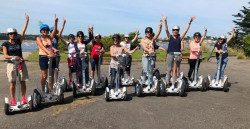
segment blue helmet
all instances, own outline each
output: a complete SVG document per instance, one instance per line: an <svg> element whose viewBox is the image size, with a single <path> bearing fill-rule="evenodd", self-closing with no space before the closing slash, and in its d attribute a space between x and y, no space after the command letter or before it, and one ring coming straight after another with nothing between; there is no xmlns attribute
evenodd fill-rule
<svg viewBox="0 0 250 129"><path fill-rule="evenodd" d="M54 28L55 27L51 27L50 30L50 32L52 32Z"/></svg>
<svg viewBox="0 0 250 129"><path fill-rule="evenodd" d="M40 31L44 28L48 28L50 27L46 24L42 24L40 27Z"/></svg>

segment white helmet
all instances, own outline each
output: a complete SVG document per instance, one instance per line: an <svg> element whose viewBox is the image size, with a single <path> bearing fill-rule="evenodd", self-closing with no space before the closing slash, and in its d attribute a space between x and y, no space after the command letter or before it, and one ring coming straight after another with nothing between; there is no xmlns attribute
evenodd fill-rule
<svg viewBox="0 0 250 129"><path fill-rule="evenodd" d="M100 34L96 34L95 37L95 39L98 35L99 36L101 40L101 35Z"/></svg>
<svg viewBox="0 0 250 129"><path fill-rule="evenodd" d="M17 33L17 30L14 28L8 28L7 31L8 35L10 33Z"/></svg>
<svg viewBox="0 0 250 129"><path fill-rule="evenodd" d="M180 30L180 27L178 25L174 25L176 26L173 26L172 30L175 29Z"/></svg>
<svg viewBox="0 0 250 129"><path fill-rule="evenodd" d="M126 37L129 38L131 36L128 35L123 36L126 38Z"/></svg>
<svg viewBox="0 0 250 129"><path fill-rule="evenodd" d="M221 39L226 39L226 36L224 35L222 35L218 38Z"/></svg>

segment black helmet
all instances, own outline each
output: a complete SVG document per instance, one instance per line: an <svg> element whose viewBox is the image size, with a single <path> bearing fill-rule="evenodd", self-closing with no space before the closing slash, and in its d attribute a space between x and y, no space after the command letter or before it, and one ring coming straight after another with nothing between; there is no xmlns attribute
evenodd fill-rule
<svg viewBox="0 0 250 129"><path fill-rule="evenodd" d="M150 27L148 27L145 29L145 33L148 32L153 33L153 29Z"/></svg>
<svg viewBox="0 0 250 129"><path fill-rule="evenodd" d="M77 38L80 34L81 35L84 37L84 33L82 31L78 31L77 34Z"/></svg>
<svg viewBox="0 0 250 129"><path fill-rule="evenodd" d="M69 34L68 37L68 39L73 38L71 39L75 39L75 36L73 34Z"/></svg>
<svg viewBox="0 0 250 129"><path fill-rule="evenodd" d="M121 38L119 34L114 34L112 37L112 39L117 38L119 40L121 40Z"/></svg>
<svg viewBox="0 0 250 129"><path fill-rule="evenodd" d="M195 32L193 36L193 39L196 35L197 36L201 37L201 33L197 32Z"/></svg>

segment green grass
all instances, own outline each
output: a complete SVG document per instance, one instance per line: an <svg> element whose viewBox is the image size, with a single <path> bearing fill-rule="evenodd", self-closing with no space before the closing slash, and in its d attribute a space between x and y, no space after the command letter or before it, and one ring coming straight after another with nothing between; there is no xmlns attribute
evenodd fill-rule
<svg viewBox="0 0 250 129"><path fill-rule="evenodd" d="M141 61L143 50L137 50L136 52L132 54L133 61ZM161 54L157 54L157 61L165 61L166 59L166 52L161 50L157 50L155 51L160 53ZM34 51L33 53L28 56L28 60L34 61L38 61L38 51ZM60 53L61 57L61 61L67 61L68 55L64 53L66 53L66 51L61 51ZM205 60L206 59L209 57L210 53L210 51L206 52L208 53L203 53L202 56ZM229 55L231 56L235 56L239 53L235 52L230 52ZM188 53L190 52L189 50L185 50L184 53ZM215 57L216 54L214 52L212 56ZM106 52L106 54L109 54L109 52Z"/></svg>

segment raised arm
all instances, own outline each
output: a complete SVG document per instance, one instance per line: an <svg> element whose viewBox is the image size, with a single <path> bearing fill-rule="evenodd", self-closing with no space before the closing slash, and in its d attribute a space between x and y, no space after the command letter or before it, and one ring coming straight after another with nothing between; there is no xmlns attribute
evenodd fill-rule
<svg viewBox="0 0 250 129"><path fill-rule="evenodd" d="M64 29L66 21L65 17L64 19L63 17L63 24L59 32L59 37L62 37L62 33Z"/></svg>
<svg viewBox="0 0 250 129"><path fill-rule="evenodd" d="M235 27L230 27L234 30L233 31L231 35L227 40L227 44L233 37L235 32Z"/></svg>
<svg viewBox="0 0 250 129"><path fill-rule="evenodd" d="M24 38L25 33L28 25L29 20L29 16L25 13L26 22L25 23L22 29L20 36L20 41L22 42Z"/></svg>
<svg viewBox="0 0 250 129"><path fill-rule="evenodd" d="M153 38L153 40L156 40L159 36L161 32L162 26L162 20L160 20L160 24L157 26L159 26L158 30L156 34Z"/></svg>
<svg viewBox="0 0 250 129"><path fill-rule="evenodd" d="M182 39L181 44L181 51L185 50L184 49L184 43Z"/></svg>
<svg viewBox="0 0 250 129"><path fill-rule="evenodd" d="M88 26L89 38L89 39L85 41L83 41L84 44L88 44L93 38L93 25L90 29Z"/></svg>
<svg viewBox="0 0 250 129"><path fill-rule="evenodd" d="M139 32L139 31L140 30L136 29L136 34L134 38L131 42L132 43L134 43L136 40L138 36Z"/></svg>
<svg viewBox="0 0 250 129"><path fill-rule="evenodd" d="M63 44L64 43L67 47L67 42L60 36L59 37Z"/></svg>
<svg viewBox="0 0 250 129"><path fill-rule="evenodd" d="M192 16L188 24L188 25L183 33L181 34L180 39L182 40L185 36L189 29L191 24L195 18L195 16Z"/></svg>
<svg viewBox="0 0 250 129"><path fill-rule="evenodd" d="M50 37L52 40L55 36L57 31L57 29L58 18L55 13L55 23L54 28L51 34L50 33Z"/></svg>
<svg viewBox="0 0 250 129"><path fill-rule="evenodd" d="M201 44L204 40L206 36L207 32L207 28L205 26L204 29L205 31L200 41Z"/></svg>
<svg viewBox="0 0 250 129"><path fill-rule="evenodd" d="M165 24L165 30L168 38L169 40L171 35L168 29L167 21L167 17L163 14L162 16Z"/></svg>

